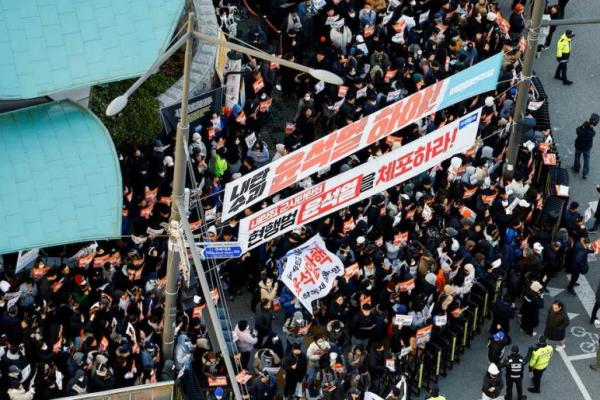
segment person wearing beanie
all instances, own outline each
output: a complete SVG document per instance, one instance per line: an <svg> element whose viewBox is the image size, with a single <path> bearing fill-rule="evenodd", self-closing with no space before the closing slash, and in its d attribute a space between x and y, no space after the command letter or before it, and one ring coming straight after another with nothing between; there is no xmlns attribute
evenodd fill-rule
<svg viewBox="0 0 600 400"><path fill-rule="evenodd" d="M534 386L528 388L528 391L532 393L541 393L541 378L553 355L553 347L547 343L545 336L540 336L535 349L532 353L529 363L529 370L533 375L532 381Z"/></svg>
<svg viewBox="0 0 600 400"><path fill-rule="evenodd" d="M490 364L486 373L484 377L482 388L482 400L492 400L497 399L499 400L503 398L501 394L504 384L497 365L493 363Z"/></svg>
<svg viewBox="0 0 600 400"><path fill-rule="evenodd" d="M512 392L513 384L516 388L517 396L517 400L521 400L525 398L522 393L522 383L524 374L525 358L519 354L519 348L516 344L511 347L511 353L501 365L501 367L506 367L506 383L507 391L505 396L505 400L512 400Z"/></svg>

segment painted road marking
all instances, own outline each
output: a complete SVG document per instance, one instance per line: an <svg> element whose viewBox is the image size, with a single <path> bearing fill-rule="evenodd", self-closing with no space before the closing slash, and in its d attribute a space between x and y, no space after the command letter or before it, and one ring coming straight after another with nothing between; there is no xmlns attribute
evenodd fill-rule
<svg viewBox="0 0 600 400"><path fill-rule="evenodd" d="M564 351L558 351L557 353L560 355L563 361L571 375L582 395L585 400L593 400L574 367L572 363Z"/></svg>
<svg viewBox="0 0 600 400"><path fill-rule="evenodd" d="M569 320L571 320L575 318L581 314L577 313L567 313Z"/></svg>
<svg viewBox="0 0 600 400"><path fill-rule="evenodd" d="M579 345L580 350L584 353L595 353L597 350L597 345L599 340L599 336L597 333L588 331L583 327L579 326L574 326L570 329L570 333L575 337L585 339Z"/></svg>
<svg viewBox="0 0 600 400"><path fill-rule="evenodd" d="M583 353L585 354L581 354L573 356L568 356L567 358L571 361L585 360L586 359L595 358L597 354L593 353Z"/></svg>
<svg viewBox="0 0 600 400"><path fill-rule="evenodd" d="M565 289L561 289L552 287L546 287L547 291L548 290L551 297L555 297L564 291L565 291Z"/></svg>
<svg viewBox="0 0 600 400"><path fill-rule="evenodd" d="M574 289L584 308L588 315L590 317L595 303L595 294L592 288L587 279L584 275L580 275L578 280L579 286L576 286ZM570 280L571 274L566 274L567 278Z"/></svg>

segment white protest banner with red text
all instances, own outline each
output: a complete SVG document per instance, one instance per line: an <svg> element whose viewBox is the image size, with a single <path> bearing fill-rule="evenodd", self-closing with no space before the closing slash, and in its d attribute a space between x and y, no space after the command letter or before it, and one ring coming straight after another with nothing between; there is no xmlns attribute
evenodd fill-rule
<svg viewBox="0 0 600 400"><path fill-rule="evenodd" d="M326 167L390 135L424 117L470 97L495 89L503 57L501 53L443 80L431 85L403 99L348 125L301 148L231 182L226 184L222 214L223 221L268 197L300 181Z"/></svg>
<svg viewBox="0 0 600 400"><path fill-rule="evenodd" d="M290 290L297 298L304 307L312 314L312 301L323 297L327 295L331 289L336 278L340 276L344 275L344 266L342 261L335 255L328 251L321 237L318 234L304 244L288 252L286 256L285 266L281 275L280 279Z"/></svg>
<svg viewBox="0 0 600 400"><path fill-rule="evenodd" d="M241 220L238 237L242 246L249 250L301 225L309 223L326 215L372 196L411 178L427 170L458 153L462 153L474 144L478 131L481 109L479 109L423 137L373 160L313 186L273 205L257 212Z"/></svg>

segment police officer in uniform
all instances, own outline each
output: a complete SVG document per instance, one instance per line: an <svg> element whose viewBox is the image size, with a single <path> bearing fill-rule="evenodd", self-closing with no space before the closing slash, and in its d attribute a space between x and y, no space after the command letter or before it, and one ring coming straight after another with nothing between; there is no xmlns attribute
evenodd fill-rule
<svg viewBox="0 0 600 400"><path fill-rule="evenodd" d="M519 354L519 348L517 345L513 345L511 349L511 353L501 366L506 367L506 382L507 390L505 400L512 400L512 391L513 383L516 387L517 395L517 400L523 400L527 398L527 396L523 396L522 391L522 384L525 366L526 363L524 357Z"/></svg>
<svg viewBox="0 0 600 400"><path fill-rule="evenodd" d="M529 369L533 374L533 386L528 388L528 391L534 393L540 393L541 378L553 355L553 347L547 344L545 336L540 336L538 343L533 351L529 364Z"/></svg>
<svg viewBox="0 0 600 400"><path fill-rule="evenodd" d="M559 39L557 43L557 48L556 55L558 63L554 78L560 80L562 80L564 85L571 85L573 82L567 79L567 64L569 60L571 49L571 43L572 39L575 35L572 30L567 30Z"/></svg>

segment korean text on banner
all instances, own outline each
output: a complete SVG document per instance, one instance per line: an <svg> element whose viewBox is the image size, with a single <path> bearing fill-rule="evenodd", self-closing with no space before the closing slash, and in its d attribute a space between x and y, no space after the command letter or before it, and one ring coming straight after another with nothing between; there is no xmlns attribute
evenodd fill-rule
<svg viewBox="0 0 600 400"><path fill-rule="evenodd" d="M327 250L325 244L320 236L316 235L309 240L304 244L294 249L287 253L286 258L285 266L280 278L283 282L298 299L303 306L312 314L312 301L323 297L327 295L331 289L336 277L344 275L344 267L342 261L335 255Z"/></svg>
<svg viewBox="0 0 600 400"><path fill-rule="evenodd" d="M495 89L503 57L501 53L444 80L431 85L416 93L346 126L299 149L229 183L225 187L225 194L222 215L222 220L228 219L237 213L328 166L362 149L424 117L472 96Z"/></svg>
<svg viewBox="0 0 600 400"><path fill-rule="evenodd" d="M478 131L481 108L427 135L382 156L313 186L241 220L238 237L241 244L249 250L299 226L323 217L328 214L370 197L413 177L429 169L456 154L463 152L474 144Z"/></svg>

